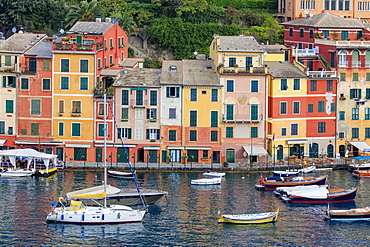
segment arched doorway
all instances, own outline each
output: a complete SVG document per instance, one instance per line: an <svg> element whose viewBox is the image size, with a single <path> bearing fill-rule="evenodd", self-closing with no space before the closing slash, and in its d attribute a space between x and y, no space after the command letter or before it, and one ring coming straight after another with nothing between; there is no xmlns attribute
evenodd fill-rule
<svg viewBox="0 0 370 247"><path fill-rule="evenodd" d="M283 160L283 146L282 145L278 145L277 150L277 160Z"/></svg>
<svg viewBox="0 0 370 247"><path fill-rule="evenodd" d="M311 158L318 158L318 154L319 146L317 143L312 143L311 145L310 143L309 156Z"/></svg>
<svg viewBox="0 0 370 247"><path fill-rule="evenodd" d="M327 157L330 158L334 158L334 148L332 144L329 144L327 147Z"/></svg>
<svg viewBox="0 0 370 247"><path fill-rule="evenodd" d="M296 156L298 158L303 158L304 154L304 146L302 146L299 144L294 144L293 147L290 147L290 156Z"/></svg>

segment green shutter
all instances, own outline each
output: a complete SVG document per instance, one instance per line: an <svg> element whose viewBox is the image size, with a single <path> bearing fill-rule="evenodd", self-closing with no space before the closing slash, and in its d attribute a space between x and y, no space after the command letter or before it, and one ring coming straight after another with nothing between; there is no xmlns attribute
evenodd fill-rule
<svg viewBox="0 0 370 247"><path fill-rule="evenodd" d="M218 111L211 111L211 127L218 127Z"/></svg>
<svg viewBox="0 0 370 247"><path fill-rule="evenodd" d="M226 115L226 120L233 120L234 118L234 112L233 114L234 106L230 104L228 106L227 104Z"/></svg>
<svg viewBox="0 0 370 247"><path fill-rule="evenodd" d="M251 105L251 120L258 120L258 105Z"/></svg>
<svg viewBox="0 0 370 247"><path fill-rule="evenodd" d="M6 100L6 113L12 113L14 112L13 101L14 100Z"/></svg>

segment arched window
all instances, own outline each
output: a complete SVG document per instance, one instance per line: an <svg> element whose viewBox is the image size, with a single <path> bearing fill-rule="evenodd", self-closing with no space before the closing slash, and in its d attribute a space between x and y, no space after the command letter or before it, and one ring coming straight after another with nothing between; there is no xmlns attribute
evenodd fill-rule
<svg viewBox="0 0 370 247"><path fill-rule="evenodd" d="M311 145L310 143L309 153L309 157L312 158L318 158L318 154L319 146L317 143L312 143Z"/></svg>
<svg viewBox="0 0 370 247"><path fill-rule="evenodd" d="M329 144L327 147L327 157L330 158L334 158L334 148L332 144Z"/></svg>
<svg viewBox="0 0 370 247"><path fill-rule="evenodd" d="M346 67L347 64L346 51L343 50L339 52L339 66L342 67Z"/></svg>
<svg viewBox="0 0 370 247"><path fill-rule="evenodd" d="M352 52L352 67L360 67L359 55L359 51L355 50Z"/></svg>

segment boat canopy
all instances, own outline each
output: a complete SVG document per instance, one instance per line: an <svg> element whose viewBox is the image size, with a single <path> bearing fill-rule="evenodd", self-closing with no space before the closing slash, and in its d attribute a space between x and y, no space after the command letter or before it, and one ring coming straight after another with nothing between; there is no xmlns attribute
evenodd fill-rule
<svg viewBox="0 0 370 247"><path fill-rule="evenodd" d="M33 149L11 149L9 150L4 150L0 151L0 160L2 156L3 157L8 157L12 165L16 168L16 157L26 157L28 158L27 163L27 167L28 169L30 164L32 160L33 159L42 159L47 169L51 159L53 164L57 165L57 155L43 153L37 151Z"/></svg>
<svg viewBox="0 0 370 247"><path fill-rule="evenodd" d="M297 191L308 190L316 189L322 187L327 187L327 185L307 185L305 186L299 186L283 187L277 187L276 190L281 191L283 191L289 194L293 191Z"/></svg>
<svg viewBox="0 0 370 247"><path fill-rule="evenodd" d="M106 192L104 192L104 185L100 185L102 186L97 186L85 189L70 192L66 194L68 200L69 199L100 199L104 198L107 194L115 194L120 192L120 189L110 185L107 185Z"/></svg>
<svg viewBox="0 0 370 247"><path fill-rule="evenodd" d="M358 157L353 157L353 159L362 160L366 159L370 159L370 156L356 156Z"/></svg>
<svg viewBox="0 0 370 247"><path fill-rule="evenodd" d="M327 188L325 187L318 187L320 188L315 188L306 190L290 191L290 195L292 196L296 196L308 198L315 199L326 199L329 192Z"/></svg>

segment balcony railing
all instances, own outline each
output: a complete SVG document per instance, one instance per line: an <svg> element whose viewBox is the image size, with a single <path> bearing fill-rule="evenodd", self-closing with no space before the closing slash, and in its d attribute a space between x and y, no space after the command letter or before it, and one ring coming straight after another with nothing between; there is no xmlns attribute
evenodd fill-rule
<svg viewBox="0 0 370 247"><path fill-rule="evenodd" d="M357 61L356 62L352 62L352 67L353 67L357 68L361 66L361 62Z"/></svg>
<svg viewBox="0 0 370 247"><path fill-rule="evenodd" d="M98 44L80 44L64 42L56 42L54 43L53 44L53 50L56 50L77 51L96 52L97 50L102 49L104 48Z"/></svg>
<svg viewBox="0 0 370 247"><path fill-rule="evenodd" d="M146 107L148 104L148 100L130 100L130 105L133 107Z"/></svg>
<svg viewBox="0 0 370 247"><path fill-rule="evenodd" d="M292 55L295 56L296 54L296 52L298 52L298 56L300 57L311 56L316 56L319 52L319 47L314 47L316 48L308 49L310 48L300 49L293 49L292 51Z"/></svg>
<svg viewBox="0 0 370 247"><path fill-rule="evenodd" d="M307 71L307 75L310 77L337 77L337 75L336 71Z"/></svg>
<svg viewBox="0 0 370 247"><path fill-rule="evenodd" d="M338 65L338 67L347 67L347 61L340 61Z"/></svg>
<svg viewBox="0 0 370 247"><path fill-rule="evenodd" d="M224 115L222 120L227 123L228 122L240 123L257 122L263 121L263 115L261 114L259 115L252 116L250 115L237 115L233 116L233 119L228 119L228 117Z"/></svg>
<svg viewBox="0 0 370 247"><path fill-rule="evenodd" d="M0 63L0 72L16 72L17 64L11 63L13 64Z"/></svg>

